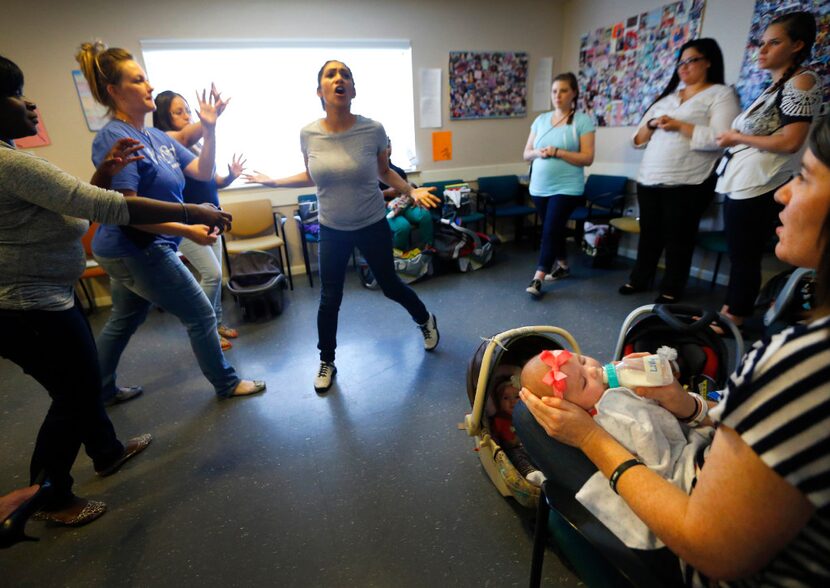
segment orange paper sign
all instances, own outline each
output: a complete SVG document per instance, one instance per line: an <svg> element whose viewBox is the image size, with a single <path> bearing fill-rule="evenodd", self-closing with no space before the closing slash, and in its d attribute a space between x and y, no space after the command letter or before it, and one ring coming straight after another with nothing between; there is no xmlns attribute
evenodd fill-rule
<svg viewBox="0 0 830 588"><path fill-rule="evenodd" d="M432 133L433 161L447 161L452 159L452 132L448 131L438 131Z"/></svg>

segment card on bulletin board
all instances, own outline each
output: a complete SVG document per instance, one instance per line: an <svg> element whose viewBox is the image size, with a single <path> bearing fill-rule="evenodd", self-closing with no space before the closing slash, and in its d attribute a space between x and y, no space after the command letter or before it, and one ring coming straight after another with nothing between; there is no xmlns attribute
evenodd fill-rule
<svg viewBox="0 0 830 588"><path fill-rule="evenodd" d="M432 133L433 161L447 161L452 160L452 131L437 131Z"/></svg>
<svg viewBox="0 0 830 588"><path fill-rule="evenodd" d="M38 109L35 110L38 117L37 130L37 134L32 136L15 139L14 143L17 148L24 149L46 146L51 144L50 138L44 124L42 115Z"/></svg>

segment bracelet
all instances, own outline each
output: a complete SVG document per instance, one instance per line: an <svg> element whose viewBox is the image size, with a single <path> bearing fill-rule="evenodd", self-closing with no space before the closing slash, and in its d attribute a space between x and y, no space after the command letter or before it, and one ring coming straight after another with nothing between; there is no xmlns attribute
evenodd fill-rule
<svg viewBox="0 0 830 588"><path fill-rule="evenodd" d="M700 407L698 412L692 420L688 424L689 426L694 428L700 426L701 424L707 416L709 407L705 399L695 394L695 400L699 403Z"/></svg>
<svg viewBox="0 0 830 588"><path fill-rule="evenodd" d="M646 126L651 130L656 130L657 128L656 126L652 126L652 122L658 119L655 118L652 118L648 120Z"/></svg>
<svg viewBox="0 0 830 588"><path fill-rule="evenodd" d="M678 421L682 423L689 423L694 420L697 415L701 411L700 404L694 394L689 393L688 395L693 399L695 403L695 407L690 415L682 418L678 417Z"/></svg>
<svg viewBox="0 0 830 588"><path fill-rule="evenodd" d="M558 152L559 148L555 148L555 150L553 156L554 158L558 158Z"/></svg>
<svg viewBox="0 0 830 588"><path fill-rule="evenodd" d="M609 478L609 484L612 490L618 495L617 484L622 474L632 467L640 465L646 465L638 459L634 458L621 463L614 471Z"/></svg>
<svg viewBox="0 0 830 588"><path fill-rule="evenodd" d="M184 224L189 224L189 220L187 210L185 205L184 202L180 202L180 204L182 208L184 219Z"/></svg>

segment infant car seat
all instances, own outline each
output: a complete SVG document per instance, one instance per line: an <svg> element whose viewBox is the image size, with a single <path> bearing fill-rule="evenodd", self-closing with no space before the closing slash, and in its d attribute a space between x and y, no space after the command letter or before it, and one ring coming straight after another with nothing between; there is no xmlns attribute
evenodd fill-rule
<svg viewBox="0 0 830 588"><path fill-rule="evenodd" d="M262 251L247 251L234 256L230 261L230 275L227 287L241 308L243 320L254 320L258 315L258 309L263 308L266 314L276 316L282 312L284 303L284 291L286 287L286 279L279 267L279 260L272 254Z"/></svg>

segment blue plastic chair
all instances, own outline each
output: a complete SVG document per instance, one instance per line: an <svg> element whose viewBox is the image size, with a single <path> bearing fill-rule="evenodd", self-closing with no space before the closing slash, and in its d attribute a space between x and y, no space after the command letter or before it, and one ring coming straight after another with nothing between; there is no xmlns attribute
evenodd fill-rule
<svg viewBox="0 0 830 588"><path fill-rule="evenodd" d="M485 212L494 233L496 228L496 220L500 218L514 218L516 222L516 238L518 239L522 233L523 220L526 216L534 215L534 230L538 225L538 214L535 208L524 203L525 192L516 175L507 175L503 176L491 176L478 178L478 190L479 196L484 202Z"/></svg>
<svg viewBox="0 0 830 588"><path fill-rule="evenodd" d="M303 256L310 287L313 287L313 282L308 249L308 243L319 243L319 223L315 222L307 223L302 220L298 209L295 213L294 217L301 240ZM317 194L305 194L297 197L298 206L304 203L317 201ZM316 225L316 230L313 229Z"/></svg>
<svg viewBox="0 0 830 588"><path fill-rule="evenodd" d="M586 201L586 205L578 208L573 212L570 218L579 225L585 221L597 222L623 216L625 195L628 178L624 176L592 174L586 180L584 195Z"/></svg>

